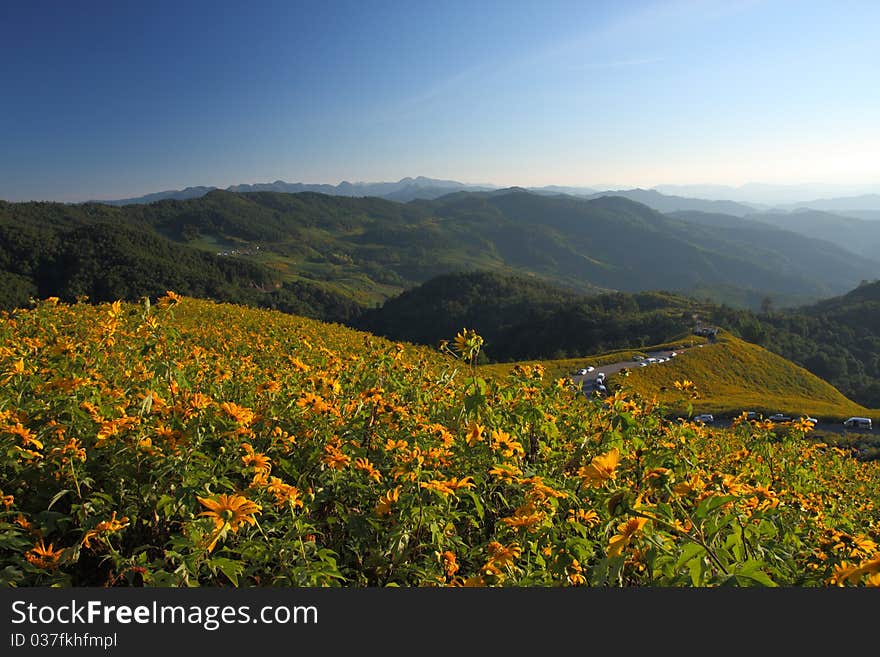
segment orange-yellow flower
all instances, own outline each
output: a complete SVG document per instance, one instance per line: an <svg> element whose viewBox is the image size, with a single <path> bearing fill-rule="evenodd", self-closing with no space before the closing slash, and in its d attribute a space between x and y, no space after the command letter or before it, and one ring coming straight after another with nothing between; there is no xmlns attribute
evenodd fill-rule
<svg viewBox="0 0 880 657"><path fill-rule="evenodd" d="M509 457L516 455L524 456L524 450L521 443L513 438L507 432L495 430L491 434L491 446L493 450L498 451L504 456Z"/></svg>
<svg viewBox="0 0 880 657"><path fill-rule="evenodd" d="M488 546L490 561L494 564L501 567L513 564L514 559L519 558L523 550L515 543L506 546L496 541L491 541Z"/></svg>
<svg viewBox="0 0 880 657"><path fill-rule="evenodd" d="M269 478L269 482L266 488L267 491L275 496L276 500L276 505L281 506L288 504L293 508L301 508L304 504L299 490L295 487L285 483L278 477L273 476Z"/></svg>
<svg viewBox="0 0 880 657"><path fill-rule="evenodd" d="M354 467L359 470L364 471L372 479L377 482L381 482L382 475L368 459L363 457L359 457L355 459Z"/></svg>
<svg viewBox="0 0 880 657"><path fill-rule="evenodd" d="M484 427L474 422L468 426L468 431L466 439L468 446L473 447L476 443L484 441L483 440Z"/></svg>
<svg viewBox="0 0 880 657"><path fill-rule="evenodd" d="M116 511L113 511L110 520L100 522L96 527L88 531L83 535L82 542L82 546L87 548L91 547L91 540L99 537L103 534L108 534L122 529L128 526L129 522L128 517L116 518Z"/></svg>
<svg viewBox="0 0 880 657"><path fill-rule="evenodd" d="M321 459L323 463L332 469L341 470L345 468L350 463L351 459L349 456L342 452L340 448L333 444L329 444L324 446L324 454Z"/></svg>
<svg viewBox="0 0 880 657"><path fill-rule="evenodd" d="M262 453L256 452L249 443L243 443L242 448L247 452L245 456L242 457L242 461L246 466L250 466L254 468L255 472L268 474L271 470L271 461L269 457Z"/></svg>
<svg viewBox="0 0 880 657"><path fill-rule="evenodd" d="M647 522L646 518L633 517L618 525L618 533L610 539L608 547L608 556L612 557L620 555L625 547L630 543L633 538L644 526Z"/></svg>
<svg viewBox="0 0 880 657"><path fill-rule="evenodd" d="M401 486L398 486L393 489L389 490L381 496L374 510L377 515L382 516L390 514L392 504L398 501L401 489Z"/></svg>
<svg viewBox="0 0 880 657"><path fill-rule="evenodd" d="M215 499L198 497L198 501L209 510L200 513L197 515L212 518L216 529L222 530L227 528L236 533L244 522L252 526L256 524L255 514L261 513L261 507L244 496L237 494L219 494Z"/></svg>
<svg viewBox="0 0 880 657"><path fill-rule="evenodd" d="M578 474L583 478L584 485L591 487L600 487L607 481L612 480L616 478L616 470L619 464L620 454L618 448L612 448L608 453L593 458L590 465L582 467L578 470Z"/></svg>
<svg viewBox="0 0 880 657"><path fill-rule="evenodd" d="M461 488L473 488L472 477L467 477L456 479L454 477L448 480L432 480L428 482L421 482L420 487L440 493L444 497L451 494L455 497L455 491Z"/></svg>
<svg viewBox="0 0 880 657"><path fill-rule="evenodd" d="M593 510L569 509L567 521L571 523L577 523L588 526L592 526L598 524L599 520L599 515Z"/></svg>
<svg viewBox="0 0 880 657"><path fill-rule="evenodd" d="M450 578L454 576L459 570L459 566L456 559L456 555L451 551L446 550L440 555L443 562L444 571L447 577Z"/></svg>
<svg viewBox="0 0 880 657"><path fill-rule="evenodd" d="M255 413L249 408L243 407L231 402L223 402L221 405L222 410L235 420L240 426L249 426L253 421L255 417Z"/></svg>
<svg viewBox="0 0 880 657"><path fill-rule="evenodd" d="M503 523L512 528L527 529L525 530L532 531L547 518L546 513L537 509L532 502L528 502L516 509L513 516L501 520Z"/></svg>
<svg viewBox="0 0 880 657"><path fill-rule="evenodd" d="M63 549L53 550L54 545L51 543L46 547L42 538L38 543L24 555L27 561L40 568L49 569L55 569L58 565Z"/></svg>

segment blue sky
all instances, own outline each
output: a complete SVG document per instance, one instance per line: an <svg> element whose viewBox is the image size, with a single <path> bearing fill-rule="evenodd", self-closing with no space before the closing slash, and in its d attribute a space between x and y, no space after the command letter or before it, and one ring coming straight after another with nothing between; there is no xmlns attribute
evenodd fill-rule
<svg viewBox="0 0 880 657"><path fill-rule="evenodd" d="M880 183L880 2L689 0L654 2L245 2L47 2L31 0L0 8L0 49L4 73L0 87L0 199L73 201L117 198L194 185L225 185L280 180L296 182L380 181L418 175L500 185L592 185L625 187L699 183Z"/></svg>

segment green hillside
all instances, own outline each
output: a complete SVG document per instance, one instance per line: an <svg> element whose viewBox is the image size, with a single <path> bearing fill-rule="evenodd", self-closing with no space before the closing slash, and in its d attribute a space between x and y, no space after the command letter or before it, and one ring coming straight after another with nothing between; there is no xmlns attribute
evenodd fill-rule
<svg viewBox="0 0 880 657"><path fill-rule="evenodd" d="M661 342L671 335L691 330L695 315L712 308L694 300L663 292L615 293L584 296L531 279L507 276L486 272L443 275L389 300L380 308L365 312L356 322L359 328L395 339L433 345L465 326L478 328L485 341L485 353L492 361L509 361L530 358L561 358Z"/></svg>
<svg viewBox="0 0 880 657"><path fill-rule="evenodd" d="M367 307L441 274L479 269L534 277L585 293L601 290L639 291L661 289L683 292L732 288L773 295L814 299L844 292L875 273L876 263L825 243L774 229L766 240L745 228L728 227L723 230L666 216L646 206L621 197L580 198L534 194L516 188L491 192L461 192L434 199L402 203L380 199L331 196L310 192L297 193L212 191L199 198L114 207L100 204L0 203L0 260L3 270L31 281L42 295L56 293L40 285L30 273L9 268L10 253L25 234L38 229L57 245L59 258L69 256L66 235L76 226L86 230L97 224L108 225L219 257L259 266L259 278L268 276L276 283L308 283ZM134 250L154 250L145 236ZM120 287L116 296L129 299L127 287ZM33 257L44 258L43 248L38 246ZM19 300L5 298L0 299L7 306Z"/></svg>
<svg viewBox="0 0 880 657"><path fill-rule="evenodd" d="M667 362L651 366L630 368L628 375L615 374L608 378L610 383L633 391L646 398L656 397L660 402L679 412L684 412L691 402L694 413L709 412L724 415L735 415L745 410L761 412L766 416L779 412L795 416L806 415L828 419L840 419L853 415L869 414L868 409L846 398L840 391L803 368L758 346L722 333L717 342L690 349ZM693 381L699 397L691 399L674 386L674 381Z"/></svg>
<svg viewBox="0 0 880 657"><path fill-rule="evenodd" d="M478 344L470 334L442 351L418 348L301 317L169 295L152 304L65 304L49 299L0 322L0 493L1 587L41 587L577 587L853 586L877 584L876 527L880 468L813 440L796 427L782 438L762 425L723 429L669 421L650 401L631 398L587 399L565 381L550 383L539 367L515 367L508 376L483 378L469 366ZM693 349L710 353L725 344Z"/></svg>

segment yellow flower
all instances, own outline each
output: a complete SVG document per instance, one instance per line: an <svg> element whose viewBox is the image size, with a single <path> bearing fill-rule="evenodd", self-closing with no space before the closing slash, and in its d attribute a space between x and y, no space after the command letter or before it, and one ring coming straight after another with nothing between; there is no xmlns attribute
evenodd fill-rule
<svg viewBox="0 0 880 657"><path fill-rule="evenodd" d="M354 467L367 473L369 477L377 482L381 482L382 476L380 473L367 458L359 457L355 459Z"/></svg>
<svg viewBox="0 0 880 657"><path fill-rule="evenodd" d="M619 556L632 539L644 526L647 522L647 519L634 517L618 525L618 533L610 539L608 547L608 557Z"/></svg>
<svg viewBox="0 0 880 657"><path fill-rule="evenodd" d="M198 515L212 518L216 529L221 530L228 528L236 533L242 524L246 523L252 526L256 524L255 514L260 513L261 507L240 494L219 494L216 499L197 497L198 501L209 510L199 513Z"/></svg>
<svg viewBox="0 0 880 657"><path fill-rule="evenodd" d="M178 304L182 300L181 297L172 291L166 291L166 295L158 299L158 303L157 304L159 308L164 308Z"/></svg>
<svg viewBox="0 0 880 657"><path fill-rule="evenodd" d="M523 550L515 543L506 546L496 541L491 541L488 546L490 557L490 561L497 566L505 566L512 565L515 558L519 558Z"/></svg>
<svg viewBox="0 0 880 657"><path fill-rule="evenodd" d="M489 470L489 474L499 478L509 483L515 481L518 477L522 475L522 471L517 467L511 464L496 464L493 468Z"/></svg>
<svg viewBox="0 0 880 657"><path fill-rule="evenodd" d="M242 462L247 466L252 466L257 473L263 473L268 474L271 470L271 461L269 457L262 453L256 452L249 443L243 443L242 448L248 453L242 457Z"/></svg>
<svg viewBox="0 0 880 657"><path fill-rule="evenodd" d="M448 480L432 480L428 482L421 482L420 487L440 493L444 497L451 494L455 497L455 491L461 488L473 488L472 477L466 477L457 480L454 477Z"/></svg>
<svg viewBox="0 0 880 657"><path fill-rule="evenodd" d="M374 510L377 515L382 516L390 514L392 504L398 501L401 489L401 486L398 486L393 489L389 490L381 496Z"/></svg>
<svg viewBox="0 0 880 657"><path fill-rule="evenodd" d="M588 526L592 526L598 524L599 520L598 514L592 510L587 511L582 509L575 510L573 509L569 509L567 521L574 524L576 522Z"/></svg>
<svg viewBox="0 0 880 657"><path fill-rule="evenodd" d="M91 540L99 537L103 534L106 534L118 531L128 526L129 522L128 516L117 520L116 515L116 511L113 511L110 520L101 522L93 529L86 531L81 542L82 546L87 548L91 547Z"/></svg>
<svg viewBox="0 0 880 657"><path fill-rule="evenodd" d="M483 440L484 427L474 422L472 422L468 427L467 442L468 446L473 446L477 443Z"/></svg>
<svg viewBox="0 0 880 657"><path fill-rule="evenodd" d="M24 555L27 561L40 568L49 569L53 569L58 566L60 557L63 551L62 549L54 550L52 542L46 547L42 538L38 543Z"/></svg>
<svg viewBox="0 0 880 657"><path fill-rule="evenodd" d="M524 456L524 450L521 443L513 438L507 433L503 431L492 431L491 436L491 446L493 450L498 451L504 456L509 457L516 455Z"/></svg>
<svg viewBox="0 0 880 657"><path fill-rule="evenodd" d="M221 405L222 410L235 420L239 424L243 426L249 426L253 421L255 417L255 413L249 408L243 407L231 402L223 402Z"/></svg>
<svg viewBox="0 0 880 657"><path fill-rule="evenodd" d="M276 500L276 505L283 506L286 502L293 508L302 508L304 504L299 490L295 487L285 483L278 477L273 476L269 478L269 482L266 488L267 491L275 496Z"/></svg>
<svg viewBox="0 0 880 657"><path fill-rule="evenodd" d="M440 555L443 562L444 571L447 577L451 578L458 572L459 568L455 554L452 552L447 550Z"/></svg>
<svg viewBox="0 0 880 657"><path fill-rule="evenodd" d="M350 463L351 459L349 456L344 453L335 444L329 444L324 446L324 454L321 459L323 463L332 469L341 470L345 468Z"/></svg>
<svg viewBox="0 0 880 657"><path fill-rule="evenodd" d="M516 509L513 516L501 520L503 523L512 528L520 528L532 531L547 518L546 514L542 511L538 510L532 502L528 502Z"/></svg>
<svg viewBox="0 0 880 657"><path fill-rule="evenodd" d="M464 359L471 360L477 356L483 344L483 338L476 333L473 329L463 329L458 333L454 339L455 348Z"/></svg>
<svg viewBox="0 0 880 657"><path fill-rule="evenodd" d="M616 478L616 470L619 464L620 454L618 448L612 448L608 453L593 458L591 464L578 469L578 473L583 479L584 486L593 487L601 487L605 482Z"/></svg>

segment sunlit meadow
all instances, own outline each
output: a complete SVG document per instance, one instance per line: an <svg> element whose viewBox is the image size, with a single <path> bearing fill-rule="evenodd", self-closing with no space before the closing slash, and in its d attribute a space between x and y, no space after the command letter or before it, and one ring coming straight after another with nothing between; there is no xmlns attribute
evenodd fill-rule
<svg viewBox="0 0 880 657"><path fill-rule="evenodd" d="M480 377L475 366L482 342L477 332L464 329L437 350L398 344L338 326L282 314L169 295L155 303L61 304L54 298L0 317L0 584L8 586L675 586L759 585L819 586L880 585L880 467L806 438L811 425L799 422L783 431L742 420L728 431L666 420L656 402L621 388L605 399L587 399L565 378L550 381L540 365L518 365L505 376ZM683 400L700 395L692 383L680 380L675 387Z"/></svg>

